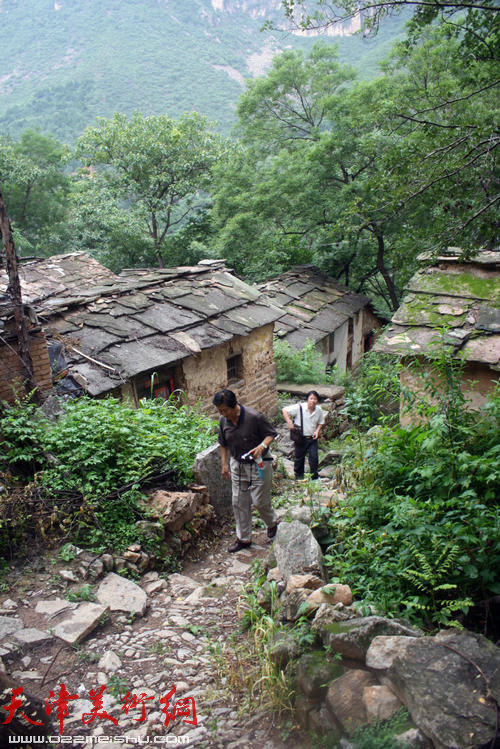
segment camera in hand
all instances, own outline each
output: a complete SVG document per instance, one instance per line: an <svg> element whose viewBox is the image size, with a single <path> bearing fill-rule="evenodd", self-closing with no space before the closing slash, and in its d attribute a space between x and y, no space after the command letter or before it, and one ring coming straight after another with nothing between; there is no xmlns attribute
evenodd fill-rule
<svg viewBox="0 0 500 749"><path fill-rule="evenodd" d="M252 463L254 459L253 456L250 451L240 456L240 462L250 464L248 463Z"/></svg>

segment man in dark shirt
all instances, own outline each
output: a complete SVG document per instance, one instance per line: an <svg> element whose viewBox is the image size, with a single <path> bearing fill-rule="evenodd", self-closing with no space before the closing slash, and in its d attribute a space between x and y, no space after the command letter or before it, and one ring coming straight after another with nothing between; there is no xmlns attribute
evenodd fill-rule
<svg viewBox="0 0 500 749"><path fill-rule="evenodd" d="M232 502L236 525L236 542L228 549L231 553L250 546L252 529L251 514L253 504L266 524L268 537L275 538L277 527L276 514L271 504L272 460L269 454L269 446L275 438L277 433L264 415L252 408L239 404L233 391L225 389L214 394L213 402L221 416L219 427L219 443L221 448L222 468L222 475L232 481ZM262 460L264 464L261 469L257 466ZM247 453L249 458L241 460Z"/></svg>

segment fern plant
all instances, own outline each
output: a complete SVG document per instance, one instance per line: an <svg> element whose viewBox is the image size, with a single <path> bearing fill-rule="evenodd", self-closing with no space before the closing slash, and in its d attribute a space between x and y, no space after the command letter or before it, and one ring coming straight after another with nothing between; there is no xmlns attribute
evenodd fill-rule
<svg viewBox="0 0 500 749"><path fill-rule="evenodd" d="M450 597L458 594L458 585L447 581L454 571L460 552L459 546L455 544L448 544L442 545L442 539L432 536L430 548L425 552L418 549L414 544L410 544L410 551L414 558L414 566L401 571L401 577L411 582L413 587L421 593L401 602L406 606L408 611L418 610L429 623L433 622L445 626L460 626L454 616L459 611L465 614L474 602L469 598Z"/></svg>

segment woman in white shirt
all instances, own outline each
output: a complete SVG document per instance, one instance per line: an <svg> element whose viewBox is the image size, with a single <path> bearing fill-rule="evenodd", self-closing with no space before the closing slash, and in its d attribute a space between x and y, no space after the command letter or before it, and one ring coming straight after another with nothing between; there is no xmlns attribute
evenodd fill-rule
<svg viewBox="0 0 500 749"><path fill-rule="evenodd" d="M296 479L302 479L304 475L304 468L306 453L308 457L310 470L313 479L318 479L318 438L325 420L325 411L318 405L319 399L318 393L313 390L307 394L305 402L283 408L282 413L290 429L297 425L302 430L302 438L295 443L294 472Z"/></svg>

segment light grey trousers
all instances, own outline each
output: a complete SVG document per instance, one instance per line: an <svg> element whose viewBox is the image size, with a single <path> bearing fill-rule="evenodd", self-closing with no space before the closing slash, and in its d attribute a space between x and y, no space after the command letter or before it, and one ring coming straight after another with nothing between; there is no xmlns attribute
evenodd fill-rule
<svg viewBox="0 0 500 749"><path fill-rule="evenodd" d="M232 487L232 503L236 526L236 534L238 539L245 542L251 541L252 529L252 505L256 508L268 528L274 526L277 521L276 514L271 504L271 490L273 470L271 461L264 461L264 478L259 478L255 462L247 464L241 463L231 456L230 464Z"/></svg>

